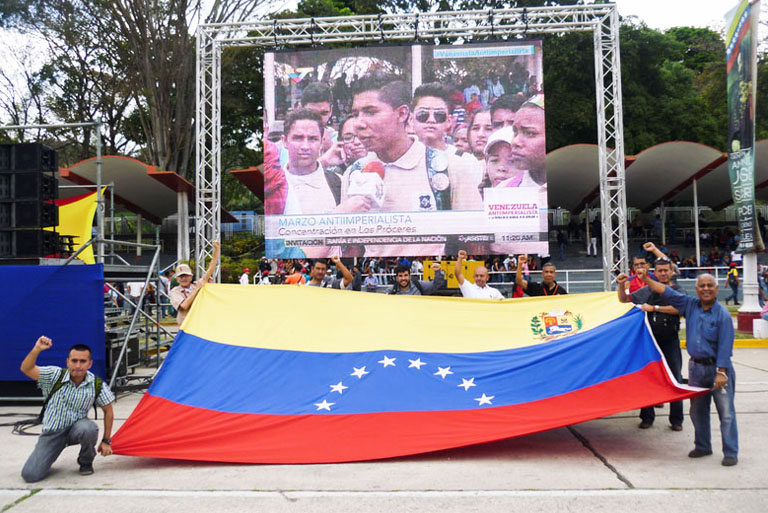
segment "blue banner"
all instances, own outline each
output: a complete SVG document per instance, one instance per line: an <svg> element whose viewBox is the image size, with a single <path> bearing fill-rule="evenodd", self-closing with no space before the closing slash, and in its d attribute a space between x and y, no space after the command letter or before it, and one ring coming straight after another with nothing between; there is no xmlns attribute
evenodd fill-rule
<svg viewBox="0 0 768 513"><path fill-rule="evenodd" d="M105 380L106 374L104 319L103 265L43 266L0 266L0 281L3 285L3 293L0 297L0 341L5 356L0 361L0 381L29 380L20 371L21 362L32 348L38 337L45 335L52 339L54 347L41 353L38 359L38 365L53 365L65 367L68 350L72 345L80 343L88 345L92 349L94 363L91 371Z"/></svg>

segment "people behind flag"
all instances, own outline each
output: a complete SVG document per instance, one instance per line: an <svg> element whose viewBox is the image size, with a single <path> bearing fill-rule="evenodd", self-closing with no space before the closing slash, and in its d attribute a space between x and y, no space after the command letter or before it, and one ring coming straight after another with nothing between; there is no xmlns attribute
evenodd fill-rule
<svg viewBox="0 0 768 513"><path fill-rule="evenodd" d="M713 454L711 439L711 404L714 400L720 423L723 455L722 466L735 466L738 462L738 433L734 401L735 393L735 372L731 358L734 344L734 328L731 316L727 309L716 301L719 288L715 277L708 273L700 274L696 282L696 298L679 292L661 281L652 280L644 267L636 270L637 276L655 293L679 311L686 321L686 347L689 354L688 373L688 385L709 390L705 393L690 400L690 415L694 430L694 448L687 454L691 458L702 458ZM626 281L626 276L620 275L621 279Z"/></svg>
<svg viewBox="0 0 768 513"><path fill-rule="evenodd" d="M468 298L495 299L505 299L499 290L487 285L490 276L487 268L483 266L476 267L474 271L474 284L465 279L463 275L463 267L464 263L467 258L467 252L464 250L460 250L455 265L455 276L459 284L459 287L463 297Z"/></svg>
<svg viewBox="0 0 768 513"><path fill-rule="evenodd" d="M327 261L323 259L318 259L314 261L311 268L310 279L307 286L337 289L352 289L352 284L354 277L338 256L333 256L331 260L342 275L342 278L335 278L327 275L328 265Z"/></svg>
<svg viewBox="0 0 768 513"><path fill-rule="evenodd" d="M525 280L523 276L523 268L528 261L528 255L520 255L517 260L516 284L523 289L526 294L530 296L540 296L563 295L567 294L567 290L558 284L556 280L557 273L554 263L548 262L542 265L542 283Z"/></svg>
<svg viewBox="0 0 768 513"><path fill-rule="evenodd" d="M680 312L662 295L647 287L641 276L647 276L647 269L643 266L640 275L634 275L644 285L630 294L627 293L628 276L622 273L617 276L617 292L620 303L635 303L644 311L648 313L648 320L653 334L673 375L678 382L682 382L682 359L679 336L680 320ZM658 281L676 290L680 289L670 281L673 274L670 260L663 258L658 258L655 263L655 274ZM684 417L682 402L678 401L670 404L670 410L669 415L670 427L673 431L681 431ZM641 422L638 427L642 429L648 429L653 425L655 418L655 410L653 405L640 409Z"/></svg>
<svg viewBox="0 0 768 513"><path fill-rule="evenodd" d="M193 283L193 274L189 265L185 264L181 264L177 267L175 275L178 285L170 290L170 299L172 307L177 311L177 323L180 327L192 306L198 293L211 278L218 264L220 249L220 241L213 241L214 252L206 272L201 279Z"/></svg>
<svg viewBox="0 0 768 513"><path fill-rule="evenodd" d="M395 269L395 283L390 290L388 294L397 295L432 295L445 286L446 282L444 273L439 263L435 262L431 265L434 276L434 280L420 280L411 276L411 269L409 265L405 264L399 264Z"/></svg>

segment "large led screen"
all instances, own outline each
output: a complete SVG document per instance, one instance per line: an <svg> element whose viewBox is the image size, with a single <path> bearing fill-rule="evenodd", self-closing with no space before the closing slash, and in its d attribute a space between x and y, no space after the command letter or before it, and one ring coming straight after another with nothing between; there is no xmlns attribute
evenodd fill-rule
<svg viewBox="0 0 768 513"><path fill-rule="evenodd" d="M430 256L456 254L460 248L475 254L547 253L547 237L544 104L541 44L538 40L464 45L413 45L274 52L265 56L265 199L267 254L275 258L379 256Z"/></svg>

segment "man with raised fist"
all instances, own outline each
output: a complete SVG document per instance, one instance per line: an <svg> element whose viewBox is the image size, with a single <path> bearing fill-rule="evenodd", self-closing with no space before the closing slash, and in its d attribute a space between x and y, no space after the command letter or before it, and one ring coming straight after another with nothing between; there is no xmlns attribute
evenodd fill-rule
<svg viewBox="0 0 768 513"><path fill-rule="evenodd" d="M464 250L459 250L458 257L455 266L455 275L459 284L463 297L468 298L504 299L504 297L498 289L488 286L487 283L489 279L489 273L486 267L482 266L478 266L474 271L474 284L465 279L463 275L463 265L468 253Z"/></svg>
<svg viewBox="0 0 768 513"><path fill-rule="evenodd" d="M116 399L107 385L89 371L93 363L90 349L87 345L77 344L70 348L65 369L55 366L38 366L36 362L40 353L53 347L51 339L41 335L21 365L21 372L37 382L45 397L42 431L34 450L23 467L22 476L26 482L34 482L42 480L65 447L72 445L81 445L78 460L80 475L93 475L93 461L96 455L96 445L99 430L95 422L87 418L88 411L93 404L102 408L104 415L104 435L97 449L105 456L112 454L110 437L113 423L113 413L112 402Z"/></svg>

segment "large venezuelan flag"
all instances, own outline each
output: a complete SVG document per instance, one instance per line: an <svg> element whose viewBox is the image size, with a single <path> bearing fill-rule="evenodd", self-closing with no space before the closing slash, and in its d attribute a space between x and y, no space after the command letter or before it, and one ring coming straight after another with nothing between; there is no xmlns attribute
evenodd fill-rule
<svg viewBox="0 0 768 513"><path fill-rule="evenodd" d="M638 308L618 303L614 293L557 296L498 302L431 297L393 296L295 286L245 287L238 285L207 285L200 293L154 383L112 441L116 454L211 461L267 463L312 463L354 461L407 455L502 439L560 427L640 407L687 398L701 391L674 382Z"/></svg>

